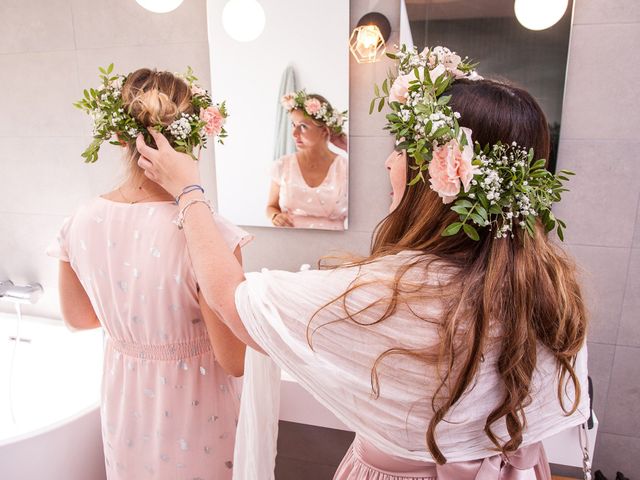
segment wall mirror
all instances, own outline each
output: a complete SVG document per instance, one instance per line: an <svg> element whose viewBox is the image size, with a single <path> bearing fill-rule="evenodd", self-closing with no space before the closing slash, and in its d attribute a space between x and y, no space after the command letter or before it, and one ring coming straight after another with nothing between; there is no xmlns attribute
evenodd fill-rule
<svg viewBox="0 0 640 480"><path fill-rule="evenodd" d="M403 22L403 38L409 38L420 51L427 46L443 45L473 60L483 60L477 69L482 76L498 80L506 79L530 92L542 106L551 130L551 154L548 166L555 172L566 71L573 5L571 0L567 2L567 6L558 12L545 11L545 4L552 3L533 0L520 0L516 1L522 9L516 18L514 0L403 0L408 22ZM545 14L553 16L560 19L551 27L540 30L532 30L524 26L521 21L532 27L531 22L541 21L544 27ZM531 12L540 14L538 18L527 17L527 8L531 4ZM560 5L564 3L560 0L554 3Z"/></svg>
<svg viewBox="0 0 640 480"><path fill-rule="evenodd" d="M338 0L302 2L295 0L238 0L218 1L208 0L207 9L212 91L215 99L225 99L230 116L225 127L230 134L224 144L215 146L218 209L221 214L238 225L289 228L309 228L344 231L348 222L348 131L349 48L349 2ZM282 97L288 93L304 91L308 96L288 97L283 105Z"/></svg>

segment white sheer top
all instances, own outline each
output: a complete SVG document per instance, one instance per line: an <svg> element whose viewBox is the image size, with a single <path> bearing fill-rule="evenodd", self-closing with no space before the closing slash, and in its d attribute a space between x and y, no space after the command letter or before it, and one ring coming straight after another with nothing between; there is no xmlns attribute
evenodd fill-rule
<svg viewBox="0 0 640 480"><path fill-rule="evenodd" d="M390 290L382 284L393 279L398 267L413 257L410 252L382 258L370 265L332 270L298 272L268 271L247 274L246 279L236 290L236 305L241 318L250 335L268 354L273 361L292 376L351 429L386 453L416 460L433 461L425 445L426 431L433 414L431 400L439 383L434 368L403 355L391 355L379 366L380 394L377 399L372 395L371 369L378 356L390 348L422 349L439 343L437 321L441 306L434 300L422 305L411 305L414 311L435 321L420 320L405 307L400 307L392 317L374 325L386 305ZM484 458L496 454L492 444L483 431L487 416L500 402L503 390L496 368L499 346L486 350L474 385L449 412L445 421L439 423L436 432L437 444L450 462ZM586 346L579 354L576 367L583 391L578 410L571 416L564 415L557 397L557 370L555 360L545 347L540 345L531 393L532 403L525 409L527 424L522 447L534 443L565 429L586 422L589 413ZM350 320L332 321L345 316L340 301L321 310L311 323L312 328L325 324L312 335L313 351L307 341L307 327L314 313L347 290L359 274L359 281L382 281L355 290L348 296L347 307L353 312L382 299L382 304L356 317L358 324ZM412 280L431 283L447 282L447 272L442 267L429 275L408 273ZM494 424L494 431L506 438L505 422ZM253 407L259 409L267 394L263 390ZM565 406L572 406L573 389L569 386Z"/></svg>

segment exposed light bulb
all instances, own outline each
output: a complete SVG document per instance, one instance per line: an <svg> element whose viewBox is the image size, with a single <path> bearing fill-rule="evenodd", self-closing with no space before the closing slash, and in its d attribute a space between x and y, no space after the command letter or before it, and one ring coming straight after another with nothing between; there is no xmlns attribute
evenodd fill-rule
<svg viewBox="0 0 640 480"><path fill-rule="evenodd" d="M149 11L156 13L167 13L172 11L179 7L183 2L183 0L135 0L139 5Z"/></svg>
<svg viewBox="0 0 640 480"><path fill-rule="evenodd" d="M257 0L229 0L223 9L222 16L222 20L223 26L228 35L235 40L241 42L247 42L252 41L259 37L263 31L265 26L265 13L263 8Z"/></svg>
<svg viewBox="0 0 640 480"><path fill-rule="evenodd" d="M375 26L365 26L358 34L358 41L363 47L368 49L374 47L378 43L380 36L379 29Z"/></svg>
<svg viewBox="0 0 640 480"><path fill-rule="evenodd" d="M364 25L354 29L350 38L350 49L355 58L358 63L373 63L380 59L386 50L385 41L379 28L375 25Z"/></svg>
<svg viewBox="0 0 640 480"><path fill-rule="evenodd" d="M526 28L532 30L543 30L549 28L554 25L563 17L568 5L568 0L515 0L514 9L516 17L521 24Z"/></svg>

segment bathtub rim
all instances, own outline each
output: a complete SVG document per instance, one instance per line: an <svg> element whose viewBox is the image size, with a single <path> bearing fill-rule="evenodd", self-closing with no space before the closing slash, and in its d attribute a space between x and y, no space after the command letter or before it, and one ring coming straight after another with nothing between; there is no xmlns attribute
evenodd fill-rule
<svg viewBox="0 0 640 480"><path fill-rule="evenodd" d="M19 443L28 440L37 436L46 434L52 431L60 428L81 418L90 414L96 410L100 410L101 402L99 401L91 405L80 410L69 416L47 425L35 429L28 432L13 436L3 440L0 440L0 448L10 444Z"/></svg>
<svg viewBox="0 0 640 480"><path fill-rule="evenodd" d="M26 432L11 436L4 439L0 439L0 448L15 443L19 443L30 439L34 437L48 433L65 425L83 417L100 408L101 403L100 399L90 405L83 408L68 416ZM50 326L67 330L71 334L83 332L86 330L73 330L69 328L62 318L41 315L21 314L21 322L40 323ZM11 317L14 321L18 315L14 312L0 310L0 321L3 321L5 317Z"/></svg>

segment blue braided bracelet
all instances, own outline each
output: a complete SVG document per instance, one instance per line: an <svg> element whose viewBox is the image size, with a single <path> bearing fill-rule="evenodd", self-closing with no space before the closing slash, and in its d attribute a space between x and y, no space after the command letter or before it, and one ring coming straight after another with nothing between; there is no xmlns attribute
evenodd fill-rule
<svg viewBox="0 0 640 480"><path fill-rule="evenodd" d="M185 194L189 193L196 190L200 190L204 195L204 190L202 186L196 184L192 185L189 185L183 188L183 191L175 198L175 202L177 206L179 203L180 198Z"/></svg>

